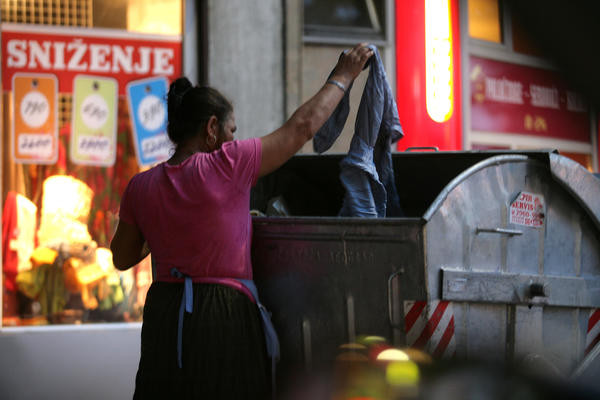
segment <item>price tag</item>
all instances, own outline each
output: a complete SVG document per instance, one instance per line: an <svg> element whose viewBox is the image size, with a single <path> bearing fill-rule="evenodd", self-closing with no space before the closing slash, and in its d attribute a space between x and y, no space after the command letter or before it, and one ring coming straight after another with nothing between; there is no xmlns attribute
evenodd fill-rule
<svg viewBox="0 0 600 400"><path fill-rule="evenodd" d="M70 147L70 156L72 161L77 164L108 167L114 165L116 154L117 101L118 86L116 80L111 78L79 75L75 77L73 85L73 118Z"/></svg>
<svg viewBox="0 0 600 400"><path fill-rule="evenodd" d="M57 93L58 83L55 75L43 74L36 75L14 74L12 85L12 101L14 108L11 133L12 140L11 144L13 160L20 163L41 164L54 164L58 157L58 106Z"/></svg>
<svg viewBox="0 0 600 400"><path fill-rule="evenodd" d="M166 131L167 121L167 106L166 97L168 89L168 81L164 76L130 82L126 89L130 117L132 121L133 137L138 162L140 166L149 166L167 160L175 147L169 139Z"/></svg>

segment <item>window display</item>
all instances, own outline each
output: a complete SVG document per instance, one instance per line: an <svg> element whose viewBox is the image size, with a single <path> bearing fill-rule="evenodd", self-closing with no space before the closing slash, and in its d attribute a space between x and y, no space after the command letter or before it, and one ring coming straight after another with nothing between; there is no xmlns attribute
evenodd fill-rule
<svg viewBox="0 0 600 400"><path fill-rule="evenodd" d="M180 0L127 1L119 2L96 1L78 2L63 0L50 11L45 3L2 3L2 85L3 131L1 147L2 177L2 327L30 325L141 321L143 305L152 277L151 256L126 272L115 270L108 246L117 222L121 194L134 174L169 157L171 148L166 133L166 90L170 81L181 74L181 26L182 4Z"/></svg>

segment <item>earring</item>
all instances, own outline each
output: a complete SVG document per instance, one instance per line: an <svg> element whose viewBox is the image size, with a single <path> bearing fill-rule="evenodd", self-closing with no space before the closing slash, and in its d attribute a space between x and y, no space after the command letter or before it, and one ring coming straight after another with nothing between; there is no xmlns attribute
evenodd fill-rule
<svg viewBox="0 0 600 400"><path fill-rule="evenodd" d="M208 145L212 145L216 144L216 137L213 135L208 135L206 139L206 141ZM210 138L210 142L209 140Z"/></svg>

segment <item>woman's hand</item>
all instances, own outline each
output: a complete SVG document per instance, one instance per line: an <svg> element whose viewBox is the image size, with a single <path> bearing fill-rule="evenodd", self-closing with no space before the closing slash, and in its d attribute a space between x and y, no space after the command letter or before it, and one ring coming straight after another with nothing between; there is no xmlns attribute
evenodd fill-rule
<svg viewBox="0 0 600 400"><path fill-rule="evenodd" d="M348 87L364 68L367 61L373 54L373 50L369 48L367 43L360 43L352 49L346 52L340 57L332 75L331 78L336 80Z"/></svg>

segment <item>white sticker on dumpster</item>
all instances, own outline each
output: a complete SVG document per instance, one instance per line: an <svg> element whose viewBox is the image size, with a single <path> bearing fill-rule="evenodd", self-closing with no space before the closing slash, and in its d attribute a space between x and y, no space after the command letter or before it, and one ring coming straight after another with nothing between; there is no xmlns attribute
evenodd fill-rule
<svg viewBox="0 0 600 400"><path fill-rule="evenodd" d="M520 225L539 228L544 225L545 215L545 206L544 197L538 194L526 192L521 192L514 201L510 204L510 223Z"/></svg>

